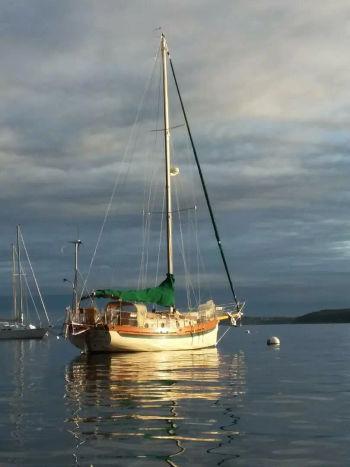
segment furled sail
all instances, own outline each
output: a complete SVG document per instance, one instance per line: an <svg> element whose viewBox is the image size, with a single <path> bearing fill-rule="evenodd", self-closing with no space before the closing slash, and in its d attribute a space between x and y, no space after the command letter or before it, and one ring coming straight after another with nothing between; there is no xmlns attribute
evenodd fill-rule
<svg viewBox="0 0 350 467"><path fill-rule="evenodd" d="M174 284L175 280L173 274L167 274L166 279L157 287L138 290L127 290L105 289L96 290L92 295L97 298L105 298L120 299L125 301L134 302L152 303L164 306L174 306Z"/></svg>

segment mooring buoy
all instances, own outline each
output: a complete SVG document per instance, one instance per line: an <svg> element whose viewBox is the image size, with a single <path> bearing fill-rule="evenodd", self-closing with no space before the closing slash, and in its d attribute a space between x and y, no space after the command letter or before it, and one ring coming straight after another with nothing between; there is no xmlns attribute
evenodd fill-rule
<svg viewBox="0 0 350 467"><path fill-rule="evenodd" d="M272 345L279 346L280 344L280 339L278 337L274 336L267 338L267 345Z"/></svg>

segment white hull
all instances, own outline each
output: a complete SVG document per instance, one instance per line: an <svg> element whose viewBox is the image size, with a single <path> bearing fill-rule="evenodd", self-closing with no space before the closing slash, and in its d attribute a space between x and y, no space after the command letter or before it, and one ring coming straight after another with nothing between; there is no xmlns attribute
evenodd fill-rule
<svg viewBox="0 0 350 467"><path fill-rule="evenodd" d="M195 334L191 336L158 334L157 336L141 336L135 335L131 336L126 333L110 330L92 328L75 335L71 334L69 336L70 342L85 352L141 352L192 350L213 347L217 345L218 322L215 327L205 332Z"/></svg>

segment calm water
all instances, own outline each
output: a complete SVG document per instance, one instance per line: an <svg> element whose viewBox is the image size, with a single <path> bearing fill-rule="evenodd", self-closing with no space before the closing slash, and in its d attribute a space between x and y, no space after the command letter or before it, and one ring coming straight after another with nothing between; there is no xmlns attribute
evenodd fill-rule
<svg viewBox="0 0 350 467"><path fill-rule="evenodd" d="M216 349L201 351L148 354L79 356L77 350L68 343L52 336L42 341L0 341L0 466L108 466L257 466L349 466L350 452L350 325L290 325L286 326L252 326L248 335L245 327L230 330ZM280 349L266 347L266 338L272 335L280 336L282 344Z"/></svg>

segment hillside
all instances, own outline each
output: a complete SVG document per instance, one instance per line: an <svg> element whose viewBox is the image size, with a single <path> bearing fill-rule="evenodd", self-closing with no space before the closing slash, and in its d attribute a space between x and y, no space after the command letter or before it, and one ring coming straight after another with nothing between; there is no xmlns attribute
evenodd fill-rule
<svg viewBox="0 0 350 467"><path fill-rule="evenodd" d="M350 309L325 309L327 310L322 310L305 314L296 318L295 318L294 322L297 323L350 323Z"/></svg>
<svg viewBox="0 0 350 467"><path fill-rule="evenodd" d="M327 310L322 310L305 314L297 317L284 317L280 316L270 317L263 317L244 315L243 320L243 324L248 325L255 324L253 325L278 324L298 324L307 323L311 324L316 323L350 323L350 309L325 309Z"/></svg>

